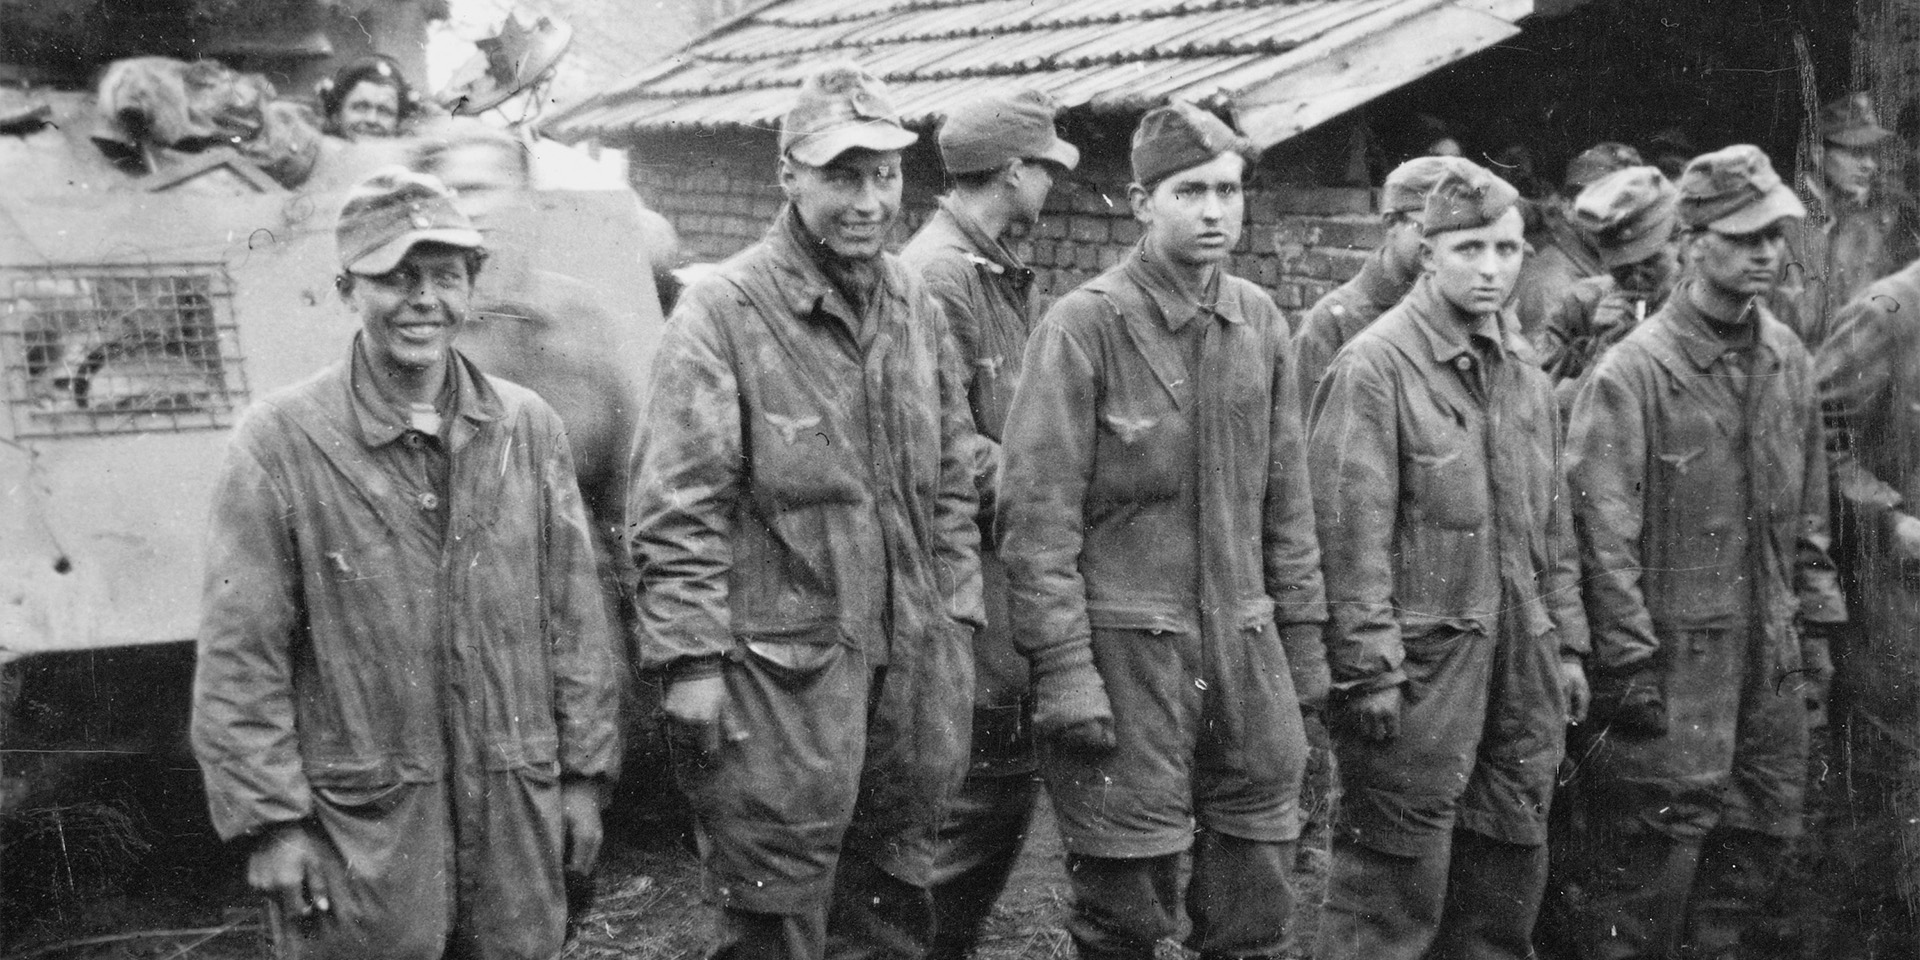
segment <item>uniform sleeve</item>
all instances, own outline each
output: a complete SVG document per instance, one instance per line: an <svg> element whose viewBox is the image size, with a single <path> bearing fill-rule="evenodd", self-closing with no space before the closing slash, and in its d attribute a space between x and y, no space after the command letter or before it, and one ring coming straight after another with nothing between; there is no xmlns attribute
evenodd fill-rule
<svg viewBox="0 0 1920 960"><path fill-rule="evenodd" d="M1892 386L1895 359L1907 355L1896 341L1894 322L1880 304L1880 297L1863 296L1840 309L1830 331L1818 347L1815 364L1833 495L1869 529L1882 529L1903 505L1903 496L1889 481L1874 474L1860 458L1859 452L1877 439L1863 435L1876 407ZM1920 310L1920 303L1886 300L1903 310Z"/></svg>
<svg viewBox="0 0 1920 960"><path fill-rule="evenodd" d="M1406 679L1402 669L1405 653L1399 622L1393 606L1394 583L1393 544L1400 492L1398 409L1394 385L1371 357L1350 347L1336 359L1316 394L1309 445L1309 473L1314 479L1314 503L1331 621L1325 636L1334 690L1356 694L1397 685Z"/></svg>
<svg viewBox="0 0 1920 960"><path fill-rule="evenodd" d="M934 337L937 354L941 441L940 487L935 506L937 539L935 558L946 569L951 590L948 615L977 629L985 624L982 576L979 558L980 541L979 526L980 496L976 481L982 438L976 431L967 392L964 370L958 358L953 336L938 304L930 296L924 299L922 309L938 329Z"/></svg>
<svg viewBox="0 0 1920 960"><path fill-rule="evenodd" d="M1535 348L1540 356L1542 368L1557 380L1578 376L1585 364L1585 353L1580 342L1587 332L1585 303L1577 290L1568 289L1548 311L1542 326L1534 335Z"/></svg>
<svg viewBox="0 0 1920 960"><path fill-rule="evenodd" d="M973 394L977 383L976 364L982 353L980 321L972 306L973 299L961 280L937 263L924 267L923 276L930 294L945 318L951 341L946 357L951 377L964 389L969 412L976 418L975 430L968 444L982 515L988 515L995 509L998 481L1003 464L1000 444L977 429L981 409Z"/></svg>
<svg viewBox="0 0 1920 960"><path fill-rule="evenodd" d="M1093 665L1084 580L1078 567L1083 544L1084 504L1092 472L1096 437L1097 366L1089 353L1060 320L1060 314L1076 309L1078 297L1071 297L1056 306L1030 340L1023 361L1023 374L1009 412L1004 441L1006 464L1001 493L1001 516L1006 532L1001 546L1010 582L1010 615L1016 643L1032 662L1040 711L1049 710L1050 692L1101 683Z"/></svg>
<svg viewBox="0 0 1920 960"><path fill-rule="evenodd" d="M745 459L739 386L714 313L734 302L721 281L711 280L688 291L668 327L654 364L649 407L636 434L628 504L630 549L641 580L637 619L642 666L681 676L715 672L732 643L728 589L732 561L731 534L736 499L741 495Z"/></svg>
<svg viewBox="0 0 1920 960"><path fill-rule="evenodd" d="M203 772L211 817L219 836L229 840L311 815L312 802L298 747L293 690L293 645L301 627L301 575L288 518L293 513L286 495L262 463L248 436L262 423L250 416L236 433L216 485L207 544L207 565L193 694L191 740Z"/></svg>
<svg viewBox="0 0 1920 960"><path fill-rule="evenodd" d="M1299 400L1299 412L1304 414L1310 410L1314 395L1340 345L1338 339L1340 326L1337 314L1348 309L1341 301L1339 289L1325 295L1306 313L1292 342L1296 368L1295 378Z"/></svg>
<svg viewBox="0 0 1920 960"><path fill-rule="evenodd" d="M1585 597L1594 657L1602 669L1621 669L1649 659L1659 647L1642 589L1641 535L1644 523L1644 490L1647 447L1642 399L1627 381L1630 371L1622 370L1616 351L1609 353L1575 398L1568 441L1568 476L1581 563L1586 576Z"/></svg>
<svg viewBox="0 0 1920 960"><path fill-rule="evenodd" d="M1325 592L1307 463L1307 438L1304 430L1297 363L1285 333L1285 322L1275 308L1272 317L1275 381L1272 386L1274 409L1271 418L1264 523L1264 569L1266 593L1276 603L1276 618L1279 625L1324 623L1327 617Z"/></svg>
<svg viewBox="0 0 1920 960"><path fill-rule="evenodd" d="M1555 492L1550 527L1547 533L1549 561L1545 579L1544 592L1562 655L1583 658L1591 652L1590 633L1582 594L1581 559L1573 517L1571 488L1568 478L1566 441L1558 438L1554 445L1553 479ZM1553 423L1559 424L1567 422L1556 401Z"/></svg>
<svg viewBox="0 0 1920 960"><path fill-rule="evenodd" d="M1816 399L1803 390L1796 397L1806 408L1803 448L1806 452L1799 535L1796 542L1794 585L1800 614L1806 621L1816 623L1838 623L1847 620L1846 605L1839 585L1837 569L1831 555L1829 473L1821 409ZM1804 385L1810 374L1799 381Z"/></svg>
<svg viewBox="0 0 1920 960"><path fill-rule="evenodd" d="M620 665L615 653L615 635L597 568L593 534L584 508L566 435L557 415L541 409L540 439L545 546L544 571L548 641L562 774L567 776L611 778L617 770L619 729L618 721Z"/></svg>

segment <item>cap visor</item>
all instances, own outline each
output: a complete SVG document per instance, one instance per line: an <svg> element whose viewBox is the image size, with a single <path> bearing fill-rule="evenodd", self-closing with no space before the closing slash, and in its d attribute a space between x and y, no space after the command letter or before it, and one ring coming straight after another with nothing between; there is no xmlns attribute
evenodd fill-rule
<svg viewBox="0 0 1920 960"><path fill-rule="evenodd" d="M1056 137L1044 152L1039 154L1039 158L1057 163L1069 171L1076 170L1080 157L1080 151L1074 145Z"/></svg>
<svg viewBox="0 0 1920 960"><path fill-rule="evenodd" d="M1782 184L1777 186L1758 202L1752 204L1707 225L1713 231L1726 234L1746 234L1756 232L1783 218L1801 218L1807 214L1803 204L1791 189Z"/></svg>
<svg viewBox="0 0 1920 960"><path fill-rule="evenodd" d="M1825 138L1827 142L1849 148L1869 147L1880 143L1892 135L1891 131L1876 125L1850 129L1830 135Z"/></svg>
<svg viewBox="0 0 1920 960"><path fill-rule="evenodd" d="M1609 269L1639 262L1654 255L1671 236L1671 226L1670 222L1654 229L1631 241L1617 247L1600 249L1600 258L1603 265Z"/></svg>
<svg viewBox="0 0 1920 960"><path fill-rule="evenodd" d="M789 148L788 153L796 161L814 167L823 166L849 149L862 148L875 151L893 151L903 149L919 140L918 134L890 122L878 121L865 121L843 126L804 138Z"/></svg>
<svg viewBox="0 0 1920 960"><path fill-rule="evenodd" d="M480 248L484 242L478 231L464 228L437 228L408 232L364 255L344 268L350 273L367 276L383 275L397 268L414 245L429 242L464 248Z"/></svg>

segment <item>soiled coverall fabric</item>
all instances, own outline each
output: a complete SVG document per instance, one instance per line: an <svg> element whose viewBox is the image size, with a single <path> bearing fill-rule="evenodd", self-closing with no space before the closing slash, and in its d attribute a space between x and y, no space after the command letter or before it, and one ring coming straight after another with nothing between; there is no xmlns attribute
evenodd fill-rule
<svg viewBox="0 0 1920 960"><path fill-rule="evenodd" d="M1036 761L1030 723L1029 670L1026 659L1014 645L1008 617L1006 574L995 546L994 499L1001 467L1000 442L1031 326L1029 299L1034 273L946 198L939 208L901 252L901 261L918 271L941 306L954 337L976 428L980 433L974 479L981 492L981 560L987 624L973 637L975 688L970 771L941 828L936 849L933 901L937 931L930 956L938 960L959 960L970 952L1017 859L1037 794Z"/></svg>
<svg viewBox="0 0 1920 960"><path fill-rule="evenodd" d="M354 360L260 401L237 426L214 500L192 728L215 826L229 840L304 819L324 838L333 912L301 925L300 955L319 957L437 957L448 943L478 957L547 958L560 950L565 923L560 777L609 777L616 761L618 668L596 576L592 544L560 421L540 399L516 385L486 377L456 353L447 425L438 439L409 430L372 384L356 342Z"/></svg>
<svg viewBox="0 0 1920 960"><path fill-rule="evenodd" d="M1833 488L1840 524L1842 565L1856 580L1849 595L1859 633L1835 652L1834 712L1840 769L1822 838L1832 862L1820 866L1817 879L1836 905L1860 913L1840 934L1855 945L1872 944L1890 957L1914 945L1913 906L1898 900L1900 886L1919 880L1909 855L1920 834L1912 820L1920 784L1920 755L1914 744L1920 728L1920 565L1900 558L1892 527L1898 513L1920 513L1920 262L1872 284L1836 314L1829 333L1817 350L1815 366L1826 425Z"/></svg>
<svg viewBox="0 0 1920 960"><path fill-rule="evenodd" d="M1716 333L1683 284L1663 309L1604 357L1577 399L1570 437L1569 473L1584 558L1595 675L1638 669L1657 686L1666 703L1668 733L1654 737L1613 728L1582 749L1579 795L1590 837L1567 854L1588 861L1574 867L1583 945L1593 957L1665 957L1683 940L1707 956L1728 948L1761 910L1790 838L1800 833L1808 738L1806 704L1793 678L1804 662L1795 619L1838 623L1846 615L1827 548L1827 475L1810 358L1795 336L1756 300L1746 308L1757 329L1745 347Z"/></svg>
<svg viewBox="0 0 1920 960"><path fill-rule="evenodd" d="M1400 734L1381 744L1336 727L1335 748L1344 785L1333 871L1316 958L1525 957L1545 875L1546 818L1567 722L1559 662L1586 650L1553 399L1545 374L1515 354L1510 326L1497 316L1478 318L1470 330L1425 278L1402 302L1354 339L1336 359L1315 400L1310 459L1332 621L1327 640L1336 699L1404 683Z"/></svg>
<svg viewBox="0 0 1920 960"><path fill-rule="evenodd" d="M1255 285L1222 272L1195 304L1143 240L1126 260L1061 299L1035 331L1007 427L1002 506L1016 639L1033 659L1037 725L1043 734L1096 714L1087 699L1105 688L1118 746L1104 755L1043 748L1042 769L1069 856L1077 900L1069 927L1083 956L1151 956L1153 941L1173 933L1177 856L1200 836L1187 897L1196 950L1247 956L1277 952L1290 905L1284 873L1299 829L1296 804L1306 749L1290 667L1319 668L1318 626L1326 618L1287 327L1277 308Z"/></svg>
<svg viewBox="0 0 1920 960"><path fill-rule="evenodd" d="M1644 291L1622 289L1610 275L1602 274L1577 281L1550 314L1536 341L1543 368L1555 382L1555 394L1564 421L1570 414L1575 395L1600 358L1611 347L1623 339L1665 303Z"/></svg>
<svg viewBox="0 0 1920 960"><path fill-rule="evenodd" d="M1815 184L1803 184L1799 192L1809 211L1806 217L1788 224L1788 265L1783 274L1782 297L1792 308L1783 312L1774 304L1783 321L1793 328L1810 350L1818 350L1837 312L1870 284L1897 271L1920 252L1919 224L1915 223L1911 200L1900 195L1884 196L1877 191L1863 204L1848 197L1833 196Z"/></svg>
<svg viewBox="0 0 1920 960"><path fill-rule="evenodd" d="M1300 389L1300 410L1308 410L1319 384L1340 348L1403 298L1412 287L1413 278L1401 280L1394 277L1382 251L1376 250L1363 264L1356 275L1321 298L1303 316L1293 337Z"/></svg>
<svg viewBox="0 0 1920 960"><path fill-rule="evenodd" d="M1575 283L1584 278L1605 275L1606 271L1596 247L1557 208L1544 211L1542 228L1529 233L1527 240L1534 248L1525 259L1511 302L1523 336L1537 342L1552 311Z"/></svg>
<svg viewBox="0 0 1920 960"><path fill-rule="evenodd" d="M637 442L630 519L634 557L641 570L640 643L645 664L675 679L720 673L728 691L717 753L679 757L679 774L699 820L709 897L728 911L722 922L743 952L768 947L752 941L772 925L795 956L858 952L890 937L923 949L933 834L966 769L972 686L970 639L982 618L973 429L940 309L915 273L888 254L865 311L855 312L798 240L789 207L763 240L684 292L657 357L650 410Z"/></svg>

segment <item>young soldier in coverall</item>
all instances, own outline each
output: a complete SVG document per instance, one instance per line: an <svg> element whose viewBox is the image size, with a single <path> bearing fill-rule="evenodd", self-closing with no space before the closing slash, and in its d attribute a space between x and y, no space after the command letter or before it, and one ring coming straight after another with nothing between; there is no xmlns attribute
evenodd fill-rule
<svg viewBox="0 0 1920 960"><path fill-rule="evenodd" d="M917 137L900 126L879 82L852 65L831 65L807 79L782 124L780 180L789 202L765 238L683 293L657 358L650 410L638 439L629 522L642 584L639 611L643 659L666 678L664 712L679 734L676 763L698 823L708 898L721 908L719 957L919 956L930 938L931 848L947 799L965 775L972 690L971 637L981 622L974 433L941 310L916 273L881 248L901 200L900 151Z"/></svg>
<svg viewBox="0 0 1920 960"><path fill-rule="evenodd" d="M1074 900L1068 926L1082 958L1148 958L1179 923L1181 852L1193 850L1184 906L1193 924L1187 942L1204 957L1277 956L1292 907L1286 879L1299 829L1297 799L1305 753L1300 707L1324 697L1323 598L1287 325L1267 295L1223 268L1242 228L1246 141L1209 113L1178 103L1148 112L1133 135L1130 201L1145 235L1123 262L1062 298L1034 333L1007 426L1001 506L1016 639L1030 658L1043 773L1067 852Z"/></svg>
<svg viewBox="0 0 1920 960"><path fill-rule="evenodd" d="M1420 214L1427 194L1447 171L1462 169L1470 162L1457 157L1426 156L1405 161L1389 173L1381 189L1380 215L1385 227L1383 241L1353 277L1318 300L1302 318L1292 339L1298 362L1302 410L1309 409L1314 394L1330 363L1341 347L1404 297L1420 274Z"/></svg>
<svg viewBox="0 0 1920 960"><path fill-rule="evenodd" d="M1550 313L1577 281L1606 273L1595 239L1572 215L1572 207L1580 192L1608 174L1643 163L1637 151L1625 144L1605 142L1590 147L1568 162L1559 192L1546 200L1530 205L1523 201L1523 216L1527 217L1525 238L1532 248L1525 258L1514 292L1513 307L1525 336L1536 341Z"/></svg>
<svg viewBox="0 0 1920 960"><path fill-rule="evenodd" d="M1691 272L1661 310L1605 355L1576 399L1569 439L1569 467L1585 571L1598 729L1581 753L1583 820L1594 834L1580 851L1589 863L1572 865L1581 946L1594 958L1734 957L1742 936L1764 912L1773 880L1801 826L1808 744L1807 673L1824 669L1825 654L1802 646L1845 614L1827 549L1827 473L1810 357L1793 333L1763 306L1781 269L1785 224L1804 210L1756 146L1737 145L1693 159L1678 182Z"/></svg>
<svg viewBox="0 0 1920 960"><path fill-rule="evenodd" d="M248 879L285 916L294 956L350 958L551 958L561 949L565 926L564 874L589 871L600 841L599 800L616 758L617 662L595 571L592 542L560 420L529 390L486 376L450 345L467 312L482 241L437 179L392 167L356 186L339 217L340 293L363 323L343 364L260 401L235 430L214 501L192 728L217 831L252 843Z"/></svg>
<svg viewBox="0 0 1920 960"><path fill-rule="evenodd" d="M1037 792L1036 763L1031 733L1028 665L1013 643L1008 617L1005 569L995 548L994 497L1001 470L1000 442L1032 322L1029 299L1035 274L1002 241L1011 228L1036 224L1053 184L1078 165L1079 151L1054 133L1055 103L1036 90L1024 89L985 94L957 105L948 114L937 136L942 160L955 185L930 219L901 252L901 260L919 271L943 309L956 341L975 424L981 435L974 462L975 480L982 494L981 555L987 624L973 639L975 690L970 770L943 824L936 852L933 898L937 930L930 958L958 960L968 956L1019 855Z"/></svg>
<svg viewBox="0 0 1920 960"><path fill-rule="evenodd" d="M1567 722L1583 713L1585 626L1578 607L1554 403L1546 375L1513 352L1516 341L1502 315L1523 255L1521 220L1513 187L1477 167L1442 179L1422 211L1424 275L1407 298L1355 338L1335 360L1314 403L1311 463L1331 618L1328 645L1337 705L1330 719L1344 790L1316 958L1525 958L1547 871L1546 818Z"/></svg>

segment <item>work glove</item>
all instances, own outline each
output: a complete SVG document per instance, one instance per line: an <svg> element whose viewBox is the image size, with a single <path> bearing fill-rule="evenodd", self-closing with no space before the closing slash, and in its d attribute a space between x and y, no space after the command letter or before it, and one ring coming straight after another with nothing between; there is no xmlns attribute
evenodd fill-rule
<svg viewBox="0 0 1920 960"><path fill-rule="evenodd" d="M1319 713L1325 706L1331 686L1331 678L1320 624L1304 623L1283 625L1279 630L1279 637L1288 662L1293 687L1303 715Z"/></svg>
<svg viewBox="0 0 1920 960"><path fill-rule="evenodd" d="M1117 743L1114 718L1110 701L1098 671L1089 662L1034 677L1033 693L1035 706L1034 725L1036 736L1053 749L1068 753L1099 754L1111 751Z"/></svg>
<svg viewBox="0 0 1920 960"><path fill-rule="evenodd" d="M1566 699L1567 716L1569 724L1578 725L1586 720L1591 704L1592 694L1581 659L1577 655L1563 654L1560 663L1560 676L1562 689Z"/></svg>
<svg viewBox="0 0 1920 960"><path fill-rule="evenodd" d="M1606 724L1621 736L1647 738L1664 736L1668 732L1669 722L1659 675L1649 658L1626 667L1598 671L1592 682L1593 697L1591 712L1597 721Z"/></svg>

